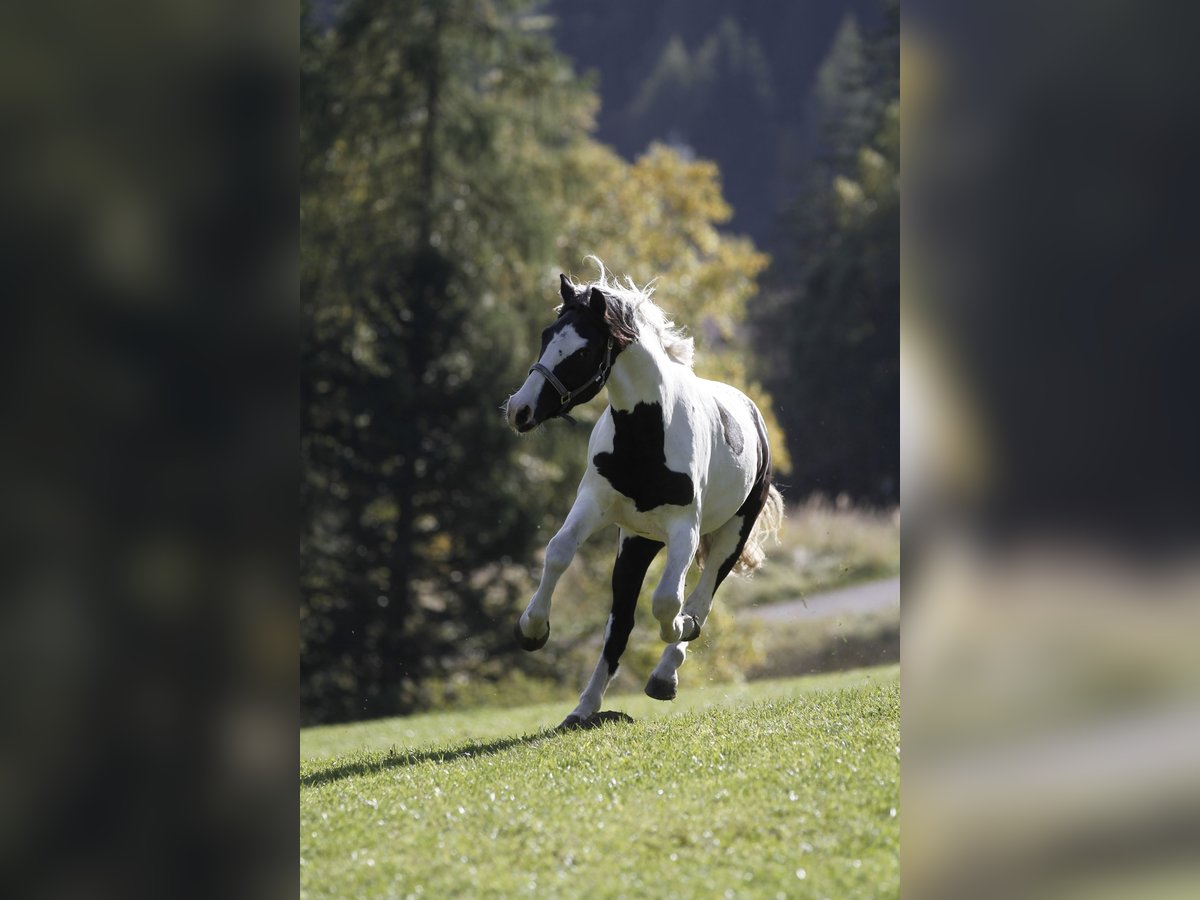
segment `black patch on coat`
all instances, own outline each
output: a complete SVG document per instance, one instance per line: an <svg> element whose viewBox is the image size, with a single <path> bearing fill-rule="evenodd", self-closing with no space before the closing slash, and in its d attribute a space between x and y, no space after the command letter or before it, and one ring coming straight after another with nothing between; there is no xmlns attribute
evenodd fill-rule
<svg viewBox="0 0 1200 900"><path fill-rule="evenodd" d="M613 601L611 626L603 650L603 655L608 665L610 677L616 673L620 657L624 651L634 624L635 609L648 567L664 544L644 537L632 536L622 540L614 566L612 578Z"/></svg>
<svg viewBox="0 0 1200 900"><path fill-rule="evenodd" d="M730 413L718 400L717 407L725 441L735 455L742 453L744 446L744 438L739 425Z"/></svg>
<svg viewBox="0 0 1200 900"><path fill-rule="evenodd" d="M592 460L599 473L608 480L614 489L633 500L638 511L643 512L665 505L687 506L694 500L694 486L690 475L667 469L665 457L665 433L661 405L657 403L638 403L631 412L612 410L615 432L612 452L600 452Z"/></svg>
<svg viewBox="0 0 1200 900"><path fill-rule="evenodd" d="M758 435L758 465L756 479L748 495L734 515L743 517L739 541L735 550L727 559L720 564L713 594L735 565L743 550L755 523L767 501L772 481L772 471L770 453L765 425L758 410L748 399Z"/></svg>

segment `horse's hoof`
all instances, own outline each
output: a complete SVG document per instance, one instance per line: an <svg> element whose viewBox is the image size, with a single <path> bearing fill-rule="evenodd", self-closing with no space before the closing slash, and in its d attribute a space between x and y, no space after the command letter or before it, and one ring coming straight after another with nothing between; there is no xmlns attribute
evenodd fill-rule
<svg viewBox="0 0 1200 900"><path fill-rule="evenodd" d="M702 625L696 618L688 614L684 614L683 618L684 622L682 630L683 633L680 639L683 642L690 642L700 638Z"/></svg>
<svg viewBox="0 0 1200 900"><path fill-rule="evenodd" d="M550 628L548 622L545 634L539 638L531 639L526 637L521 630L520 625L520 619L514 626L514 635L518 644L523 650L532 652L540 649L545 646L548 640L550 632Z"/></svg>
<svg viewBox="0 0 1200 900"><path fill-rule="evenodd" d="M676 699L678 679L674 675L670 680L652 675L645 686L644 691L646 695L656 700L667 701Z"/></svg>
<svg viewBox="0 0 1200 900"><path fill-rule="evenodd" d="M559 730L576 730L584 727L585 720L581 719L577 714L569 714L558 727Z"/></svg>

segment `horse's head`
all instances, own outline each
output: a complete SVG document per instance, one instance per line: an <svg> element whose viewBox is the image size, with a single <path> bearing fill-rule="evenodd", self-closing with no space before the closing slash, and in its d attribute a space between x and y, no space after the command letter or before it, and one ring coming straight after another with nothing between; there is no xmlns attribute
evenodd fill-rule
<svg viewBox="0 0 1200 900"><path fill-rule="evenodd" d="M563 301L557 319L542 331L540 356L529 371L529 376L519 390L509 398L506 408L507 421L517 432L526 433L548 419L566 414L569 410L595 397L603 387L613 360L620 348L615 347L610 327L606 322L606 297L599 288L577 288L562 274L560 290Z"/></svg>

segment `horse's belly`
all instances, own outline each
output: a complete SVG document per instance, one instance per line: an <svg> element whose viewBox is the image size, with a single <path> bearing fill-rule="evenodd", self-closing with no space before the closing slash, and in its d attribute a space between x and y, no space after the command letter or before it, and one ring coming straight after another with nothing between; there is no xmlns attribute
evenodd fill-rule
<svg viewBox="0 0 1200 900"><path fill-rule="evenodd" d="M615 512L614 521L627 533L663 542L667 541L669 524L678 520L680 510L677 506L673 512L662 509L640 512L632 501L618 501L618 507Z"/></svg>
<svg viewBox="0 0 1200 900"><path fill-rule="evenodd" d="M710 480L701 494L701 534L707 534L721 527L735 515L749 493L753 483L753 472L748 473L740 470L723 473L724 477ZM613 511L613 520L628 533L660 541L666 541L671 525L679 521L681 513L686 514L684 508L666 506L646 511L639 511L635 502L620 495Z"/></svg>

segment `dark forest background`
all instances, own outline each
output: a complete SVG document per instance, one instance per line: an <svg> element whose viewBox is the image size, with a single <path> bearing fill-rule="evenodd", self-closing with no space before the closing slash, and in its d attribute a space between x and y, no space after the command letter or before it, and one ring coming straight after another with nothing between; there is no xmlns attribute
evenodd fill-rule
<svg viewBox="0 0 1200 900"><path fill-rule="evenodd" d="M307 723L402 713L460 699L483 686L537 687L576 678L564 660L596 631L556 632L560 649L525 657L510 642L511 621L528 597L538 552L570 507L588 430L548 427L521 441L507 430L497 408L524 377L553 304L559 270L586 277L588 252L641 282L660 277L658 300L697 337L697 370L742 386L767 408L786 493L792 503L817 492L873 507L898 501L899 171L899 10L889 2L528 2L524 0L357 0L307 8L301 34L302 305L301 664L303 713ZM612 548L600 538L578 566L602 606Z"/></svg>

